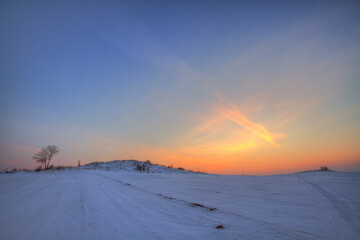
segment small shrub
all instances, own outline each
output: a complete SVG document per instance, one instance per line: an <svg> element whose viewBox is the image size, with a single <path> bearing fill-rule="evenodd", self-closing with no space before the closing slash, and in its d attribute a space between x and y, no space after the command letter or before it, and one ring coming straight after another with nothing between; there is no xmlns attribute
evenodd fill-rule
<svg viewBox="0 0 360 240"><path fill-rule="evenodd" d="M150 160L146 160L145 163L151 164L151 161Z"/></svg>
<svg viewBox="0 0 360 240"><path fill-rule="evenodd" d="M180 167L176 168L179 170L186 170L184 168Z"/></svg>
<svg viewBox="0 0 360 240"><path fill-rule="evenodd" d="M69 165L70 166L63 166L59 165L54 167L53 168L53 169L58 170L65 169L69 169L73 167Z"/></svg>
<svg viewBox="0 0 360 240"><path fill-rule="evenodd" d="M145 162L141 163L142 162L136 162L134 163L135 167L135 170L142 172L146 172L145 171L149 172L149 164Z"/></svg>
<svg viewBox="0 0 360 240"><path fill-rule="evenodd" d="M42 171L42 166L40 166L36 168L35 171L38 172Z"/></svg>
<svg viewBox="0 0 360 240"><path fill-rule="evenodd" d="M220 224L216 226L216 229L224 229L224 226L221 224Z"/></svg>
<svg viewBox="0 0 360 240"><path fill-rule="evenodd" d="M320 170L323 171L329 171L330 169L326 166L322 166L324 167L320 167Z"/></svg>

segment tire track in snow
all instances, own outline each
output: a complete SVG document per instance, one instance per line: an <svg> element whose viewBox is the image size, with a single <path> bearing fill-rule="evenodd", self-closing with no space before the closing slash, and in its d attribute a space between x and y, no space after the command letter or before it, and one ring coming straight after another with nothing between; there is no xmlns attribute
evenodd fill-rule
<svg viewBox="0 0 360 240"><path fill-rule="evenodd" d="M84 193L83 187L84 189L84 183L85 181L83 176L81 174L79 185L79 188L80 192L79 190L80 197L79 195L81 208L82 210L82 214L84 218L85 220L88 212L88 208L86 202L85 204Z"/></svg>
<svg viewBox="0 0 360 240"><path fill-rule="evenodd" d="M29 229L36 229L26 235L29 236L34 236L29 238L30 239L36 239L39 234L40 230L44 230L42 228L48 221L52 216L51 214L57 206L61 198L62 194L61 194L66 187L66 185L62 184L60 188L56 188L56 191L51 194L45 202L49 203L44 206L40 208L35 219L30 223ZM59 180L56 176L54 179L49 185L52 186ZM37 227L35 226L41 226L41 228ZM50 188L55 190L55 188Z"/></svg>
<svg viewBox="0 0 360 240"><path fill-rule="evenodd" d="M332 221L330 217L325 209L325 208L318 196L314 190L313 186L311 185L309 181L300 176L297 177L300 179L306 184L312 188L309 188L309 191L311 191L313 195L316 199L318 204L321 208L323 213L329 224L333 230L335 235L338 239L341 239L340 235L337 230L334 223Z"/></svg>
<svg viewBox="0 0 360 240"><path fill-rule="evenodd" d="M324 214L327 218L332 227L337 235L338 239L343 239L344 232L340 235L340 231L337 226L333 221L331 217L326 209L324 205L320 200L318 194L325 198L332 207L332 209L335 209L338 214L342 219L344 226L349 226L354 231L356 235L360 238L360 230L359 223L352 222L360 217L353 213L358 209L352 209L347 202L340 199L346 200L347 199L337 196L335 196L340 194L336 194L330 191L324 187L314 182L312 182L300 176L297 176L302 180L310 186L311 190L318 201L318 203L321 207Z"/></svg>
<svg viewBox="0 0 360 240"><path fill-rule="evenodd" d="M108 192L101 188L100 188L102 193L104 193L117 207L121 209L121 211L126 213L127 218L130 218L139 224L136 224L142 229L146 230L148 235L150 232L153 236L151 237L155 239L160 239L160 238L155 231L147 226L142 219L135 216L132 211L124 207L124 205L119 202L120 197L122 201L125 201L127 206L133 206L138 209L142 209L141 212L146 212L147 209L144 209L141 205L137 204L136 205L134 201L130 201L130 200L126 198L126 194L116 194L119 196L117 196L113 193Z"/></svg>
<svg viewBox="0 0 360 240"><path fill-rule="evenodd" d="M202 225L206 230L210 229L218 224L221 217L218 213L215 217L214 214L214 210L209 210L210 208L201 204L193 203L185 200L181 200L166 196L159 193L155 193L139 187L135 186L132 184L121 181L121 180L99 174L96 175L109 180L116 184L120 184L124 186L128 191L137 191L140 193L148 195L147 199L150 197L155 199L167 202L171 202L179 206L185 206L194 207L195 212L197 217L199 217L202 219L206 219L206 225ZM147 207L143 207L148 203L146 201L142 204L136 204L136 202L131 199L126 199L131 203L136 205L140 209L145 212L151 209L155 213L161 213L162 215L166 215L169 219L173 219L175 217L168 212L162 207L159 208L155 211L152 204ZM189 224L194 218L194 214L190 214L186 216L190 219L186 224ZM161 206L164 204L160 203L156 206ZM123 197L128 198L126 194L124 194ZM209 225L211 226L209 229Z"/></svg>
<svg viewBox="0 0 360 240"><path fill-rule="evenodd" d="M325 187L322 188L324 188L328 191L332 193L332 195L336 195L341 196L339 197L345 200L340 202L346 202L347 206L351 209L351 211L355 212L354 215L356 214L360 219L360 206L357 205L354 200L349 198L341 193L332 189L331 190ZM319 185L321 184L316 184Z"/></svg>
<svg viewBox="0 0 360 240"><path fill-rule="evenodd" d="M285 226L280 224L266 221L252 217L247 216L231 212L220 210L222 209L214 208L212 209L216 209L217 216L219 217L223 214L234 216L241 219L241 221L248 221L260 224L265 228L274 232L278 232L281 236L285 236L289 239L307 239L305 240L314 239L319 239L319 236L314 234L303 231ZM154 195L158 196L169 201L174 201L174 200L180 204L185 205L192 207L194 203L184 200L178 199L164 195L160 193L155 193L136 186L132 184L123 182L123 181L106 176L99 174L95 174L97 175L123 185L129 186L135 190L135 189L142 192L146 192L147 194ZM206 212L212 212L211 210ZM206 209L210 207L205 207Z"/></svg>
<svg viewBox="0 0 360 240"><path fill-rule="evenodd" d="M124 185L129 186L140 191L148 193L148 194L155 195L168 200L173 200L191 207L196 207L208 210L209 211L215 211L218 209L214 207L212 207L206 206L202 204L194 202L187 201L182 199L179 199L172 197L164 195L161 193L157 193L151 192L142 188L135 186L129 183L125 183L119 180L113 179L113 178L97 174L97 175L111 180Z"/></svg>

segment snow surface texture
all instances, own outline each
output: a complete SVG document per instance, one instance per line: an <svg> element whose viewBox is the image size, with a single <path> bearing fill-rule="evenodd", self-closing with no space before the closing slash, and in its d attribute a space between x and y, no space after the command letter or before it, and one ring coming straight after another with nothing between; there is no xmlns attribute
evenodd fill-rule
<svg viewBox="0 0 360 240"><path fill-rule="evenodd" d="M150 173L127 170L108 171L83 167L69 170L38 172L20 172L9 174L0 174L0 239L124 239L310 239L360 239L360 173L322 172L313 172L272 176L234 176L188 173L180 171L164 171L160 173ZM215 228L221 224L223 229Z"/></svg>

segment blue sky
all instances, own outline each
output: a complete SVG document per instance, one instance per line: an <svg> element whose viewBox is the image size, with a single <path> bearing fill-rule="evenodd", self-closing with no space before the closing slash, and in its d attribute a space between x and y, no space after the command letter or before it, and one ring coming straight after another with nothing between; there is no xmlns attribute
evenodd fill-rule
<svg viewBox="0 0 360 240"><path fill-rule="evenodd" d="M281 158L272 171L279 172L316 167L320 164L327 164L343 170L359 166L360 152L354 148L359 145L359 79L360 5L358 1L195 1L108 1L72 2L55 1L44 3L33 1L10 1L1 3L0 23L1 75L0 89L1 135L0 167L24 166L33 168L32 153L46 144L57 144L62 151L54 164L76 164L78 159L84 162L134 158L141 160L150 159L157 162L222 173L237 172L265 173L267 169L255 167ZM256 123L275 133L269 137L281 147L272 147L262 133L256 132ZM244 116L254 124L247 124L234 118L234 111L240 112L237 117ZM326 146L336 146L337 151L321 155ZM205 132L194 134L200 126L209 126ZM243 164L254 163L254 168L243 169ZM230 142L237 145L229 148ZM238 149L230 153L227 149Z"/></svg>

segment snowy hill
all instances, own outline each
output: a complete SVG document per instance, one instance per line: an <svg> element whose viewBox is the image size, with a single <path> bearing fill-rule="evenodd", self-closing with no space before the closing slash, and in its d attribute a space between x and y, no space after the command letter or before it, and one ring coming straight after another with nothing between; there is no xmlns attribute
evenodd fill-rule
<svg viewBox="0 0 360 240"><path fill-rule="evenodd" d="M0 174L0 239L140 239L318 239L360 239L360 173L322 172L313 172L272 176L234 176L203 174L184 174L180 171L170 170L165 172L145 174L134 169L130 162L118 161L109 165L119 165L119 169L131 168L128 170L106 171L107 163L97 165L95 170L91 169L94 164L69 170L38 172L18 172L11 174ZM217 228L221 224L224 228Z"/></svg>
<svg viewBox="0 0 360 240"><path fill-rule="evenodd" d="M173 172L177 172L188 173L193 171L184 171L186 170L180 168L176 169L177 168L167 167L162 165L154 164L150 162L145 162L134 160L113 160L115 161L103 162L95 162L79 167L82 169L91 169L119 171L128 171L126 172L141 171L151 173Z"/></svg>

